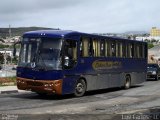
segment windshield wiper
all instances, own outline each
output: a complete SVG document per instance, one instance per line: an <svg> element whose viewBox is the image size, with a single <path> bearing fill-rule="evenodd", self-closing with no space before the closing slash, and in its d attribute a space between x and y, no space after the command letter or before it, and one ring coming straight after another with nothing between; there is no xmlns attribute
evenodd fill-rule
<svg viewBox="0 0 160 120"><path fill-rule="evenodd" d="M46 65L44 59L40 53L39 51L38 53L37 56L38 54L37 58L38 58L35 63L37 63L37 65L35 66L37 66L39 70L43 70L47 71L48 70ZM41 57L41 60L43 65L42 66L38 66L38 64ZM40 67L40 68L39 69L39 67Z"/></svg>
<svg viewBox="0 0 160 120"><path fill-rule="evenodd" d="M35 63L36 64L36 61L37 57L36 58L36 53L34 53L33 57L29 63L28 61L24 67L26 67L24 68L29 67L29 64L31 68L33 66L30 64ZM35 64L35 68L36 66Z"/></svg>

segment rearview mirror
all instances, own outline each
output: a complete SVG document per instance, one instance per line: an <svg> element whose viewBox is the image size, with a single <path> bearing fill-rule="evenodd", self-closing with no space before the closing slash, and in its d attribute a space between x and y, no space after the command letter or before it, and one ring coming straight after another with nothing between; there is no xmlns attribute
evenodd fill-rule
<svg viewBox="0 0 160 120"><path fill-rule="evenodd" d="M15 58L16 54L17 50L16 51L16 46L17 44L21 44L20 40L19 42L14 43L13 48L14 46L13 51L13 55Z"/></svg>
<svg viewBox="0 0 160 120"><path fill-rule="evenodd" d="M17 52L16 47L14 47L13 51L13 55L15 58L16 54L16 50Z"/></svg>

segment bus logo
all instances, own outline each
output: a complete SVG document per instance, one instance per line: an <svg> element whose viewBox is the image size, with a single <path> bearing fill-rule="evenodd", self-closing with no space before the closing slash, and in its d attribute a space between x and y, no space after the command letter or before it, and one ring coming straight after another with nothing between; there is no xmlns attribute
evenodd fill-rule
<svg viewBox="0 0 160 120"><path fill-rule="evenodd" d="M96 70L103 70L110 69L121 68L122 67L122 63L119 61L103 61L97 60L99 61L94 61L92 64L93 69Z"/></svg>

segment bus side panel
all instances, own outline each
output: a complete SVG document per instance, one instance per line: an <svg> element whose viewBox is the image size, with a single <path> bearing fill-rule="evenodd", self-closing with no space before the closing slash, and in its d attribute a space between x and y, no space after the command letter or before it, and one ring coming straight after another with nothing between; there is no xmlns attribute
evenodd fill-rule
<svg viewBox="0 0 160 120"><path fill-rule="evenodd" d="M74 89L75 89L76 82L79 78L79 76L70 75L66 75L64 79L63 80L62 93L63 94L67 94L74 93Z"/></svg>
<svg viewBox="0 0 160 120"><path fill-rule="evenodd" d="M113 74L107 73L105 74L98 74L97 76L95 75L94 75L90 76L92 75L87 75L85 76L87 83L87 91L99 89L109 88L114 87L118 87L123 86L121 85L125 82L121 80L123 79L123 78L121 74L120 73L116 74Z"/></svg>
<svg viewBox="0 0 160 120"><path fill-rule="evenodd" d="M146 81L146 74L147 73L143 72L138 73L140 72L135 72L131 73L131 85L139 84Z"/></svg>
<svg viewBox="0 0 160 120"><path fill-rule="evenodd" d="M110 73L110 78L109 82L110 80L109 86L110 88L115 87L120 87L121 85L122 78L120 73L116 74L112 73L111 75Z"/></svg>
<svg viewBox="0 0 160 120"><path fill-rule="evenodd" d="M131 72L133 73L120 73L116 74L112 73L100 74L96 76L97 75L85 75L85 76L87 83L87 91L99 89L111 88L115 87L119 87L124 86L125 82L125 78L126 74L129 74L131 77L131 85L139 84L145 81L146 79L146 73L144 72L139 73L135 72Z"/></svg>
<svg viewBox="0 0 160 120"><path fill-rule="evenodd" d="M86 78L87 86L87 91L91 90L95 90L98 89L97 84L97 83L102 81L98 81L98 78L96 74L94 75L84 75L85 80Z"/></svg>
<svg viewBox="0 0 160 120"><path fill-rule="evenodd" d="M110 75L108 74L98 74L98 79L97 86L99 89L108 88L109 88L110 84L109 86L110 80Z"/></svg>

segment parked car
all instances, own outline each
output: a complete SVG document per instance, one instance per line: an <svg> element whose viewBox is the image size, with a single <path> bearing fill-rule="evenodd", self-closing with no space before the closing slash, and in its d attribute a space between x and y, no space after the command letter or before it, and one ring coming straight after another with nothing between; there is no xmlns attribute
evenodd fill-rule
<svg viewBox="0 0 160 120"><path fill-rule="evenodd" d="M160 76L160 68L158 64L148 64L147 69L147 79L151 79L158 80Z"/></svg>

